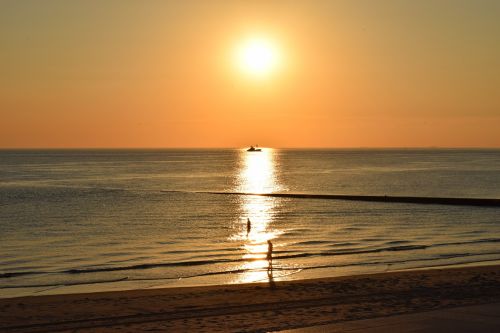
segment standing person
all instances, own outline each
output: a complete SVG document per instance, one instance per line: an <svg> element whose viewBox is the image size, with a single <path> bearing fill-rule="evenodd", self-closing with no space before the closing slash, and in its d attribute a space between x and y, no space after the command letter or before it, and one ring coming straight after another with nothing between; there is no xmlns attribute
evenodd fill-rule
<svg viewBox="0 0 500 333"><path fill-rule="evenodd" d="M251 222L249 218L247 218L247 237L250 232L251 230Z"/></svg>
<svg viewBox="0 0 500 333"><path fill-rule="evenodd" d="M269 240L267 241L268 245L267 258L269 265L269 269L272 270L272 259L273 245L271 241Z"/></svg>

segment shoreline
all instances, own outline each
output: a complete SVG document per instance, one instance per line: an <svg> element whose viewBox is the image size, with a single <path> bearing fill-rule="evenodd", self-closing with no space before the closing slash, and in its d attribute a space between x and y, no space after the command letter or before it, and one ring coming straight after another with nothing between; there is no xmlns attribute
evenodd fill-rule
<svg viewBox="0 0 500 333"><path fill-rule="evenodd" d="M86 294L108 292L116 292L153 289L222 286L261 283L269 282L269 277L264 270L251 279L246 281L240 277L243 273L226 273L222 279L220 274L205 274L183 278L128 279L127 277L106 281L94 281L71 283L10 287L0 289L0 300L23 297L36 297L56 295ZM380 269L385 265L363 266L356 267L350 266L303 268L298 268L291 273L283 275L274 273L272 278L276 282L283 282L316 279L345 278L356 276L389 273L455 268L491 266L500 265L500 259L487 259L479 261L464 262L407 267L396 268L396 264L392 269Z"/></svg>
<svg viewBox="0 0 500 333"><path fill-rule="evenodd" d="M60 332L76 330L87 332L110 332L119 329L126 332L145 330L215 332L247 331L256 332L304 327L339 322L417 312L459 306L500 302L500 265L451 268L439 268L314 279L258 283L192 287L167 288L40 296L34 296L0 299L0 330L15 332Z"/></svg>

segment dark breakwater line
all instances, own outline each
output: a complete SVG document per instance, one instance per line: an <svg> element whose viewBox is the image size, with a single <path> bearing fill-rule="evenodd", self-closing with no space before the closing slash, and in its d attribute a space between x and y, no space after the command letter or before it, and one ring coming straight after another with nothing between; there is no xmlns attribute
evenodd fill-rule
<svg viewBox="0 0 500 333"><path fill-rule="evenodd" d="M443 197L429 197L407 196L356 195L326 194L312 194L290 193L256 193L234 192L195 191L190 193L199 193L223 195L254 196L259 196L285 198L319 199L334 200L360 201L373 202L396 203L430 204L448 205L471 206L496 207L500 207L500 199L486 198L465 198ZM186 192L184 191L161 191L164 192Z"/></svg>

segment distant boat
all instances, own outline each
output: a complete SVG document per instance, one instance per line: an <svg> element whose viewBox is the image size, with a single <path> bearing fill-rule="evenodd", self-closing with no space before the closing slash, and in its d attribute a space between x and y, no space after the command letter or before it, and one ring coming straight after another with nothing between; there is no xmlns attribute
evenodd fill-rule
<svg viewBox="0 0 500 333"><path fill-rule="evenodd" d="M247 152L260 152L263 150L260 148L257 147L259 146L249 146L251 147L247 149Z"/></svg>

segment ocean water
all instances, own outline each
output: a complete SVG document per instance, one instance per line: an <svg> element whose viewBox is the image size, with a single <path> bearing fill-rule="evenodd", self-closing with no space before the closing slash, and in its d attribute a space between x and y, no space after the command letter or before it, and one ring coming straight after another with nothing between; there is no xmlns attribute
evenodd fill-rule
<svg viewBox="0 0 500 333"><path fill-rule="evenodd" d="M454 265L495 263L500 259L500 207L485 207L365 202L207 193L212 192L340 194L424 196L479 198L500 198L500 150L420 149L320 150L268 149L251 153L239 149L168 150L0 150L0 297L93 291L230 283L262 282ZM267 239L274 244L272 271L266 258ZM251 219L251 230L247 234L247 219Z"/></svg>

